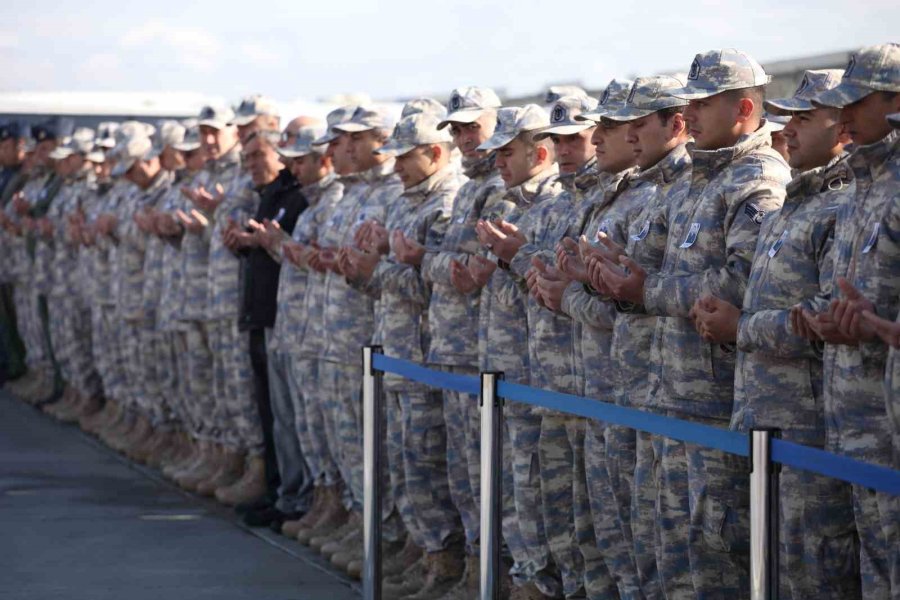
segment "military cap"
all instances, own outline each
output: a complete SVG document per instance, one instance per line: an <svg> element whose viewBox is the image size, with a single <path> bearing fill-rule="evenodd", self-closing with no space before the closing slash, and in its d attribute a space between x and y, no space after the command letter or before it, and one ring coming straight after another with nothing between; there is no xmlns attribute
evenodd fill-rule
<svg viewBox="0 0 900 600"><path fill-rule="evenodd" d="M153 138L153 149L150 157L159 156L167 146L173 146L184 141L186 130L184 126L178 122L173 120L164 120L159 123L156 133Z"/></svg>
<svg viewBox="0 0 900 600"><path fill-rule="evenodd" d="M230 122L234 116L234 112L229 107L220 107L207 105L202 108L198 116L198 126L205 126L220 130L225 128L231 124Z"/></svg>
<svg viewBox="0 0 900 600"><path fill-rule="evenodd" d="M888 122L892 125L893 128L900 128L900 113L894 113L890 114L886 117Z"/></svg>
<svg viewBox="0 0 900 600"><path fill-rule="evenodd" d="M107 153L104 148L95 144L95 148L85 155L85 160L90 162L99 164L105 162L107 159Z"/></svg>
<svg viewBox="0 0 900 600"><path fill-rule="evenodd" d="M529 104L522 107L505 107L500 109L497 114L497 125L492 136L477 148L482 151L499 149L513 141L519 135L526 132L535 132L547 127L550 123L549 115L543 108L535 104Z"/></svg>
<svg viewBox="0 0 900 600"><path fill-rule="evenodd" d="M115 122L101 122L98 126L95 141L95 145L106 149L112 149L116 144L115 134L119 127L119 123Z"/></svg>
<svg viewBox="0 0 900 600"><path fill-rule="evenodd" d="M763 116L770 131L775 132L783 130L790 120L791 116L780 115L764 112Z"/></svg>
<svg viewBox="0 0 900 600"><path fill-rule="evenodd" d="M280 112L275 103L271 98L258 94L254 94L243 99L235 111L234 115L229 122L228 125L244 126L249 124L255 119L260 116L271 116L280 117Z"/></svg>
<svg viewBox="0 0 900 600"><path fill-rule="evenodd" d="M771 79L757 61L744 52L731 48L700 53L696 55L688 73L686 86L673 92L675 96L689 100L706 98L726 91L756 87L768 84Z"/></svg>
<svg viewBox="0 0 900 600"><path fill-rule="evenodd" d="M385 144L374 152L378 154L384 154L400 156L409 152L421 145L441 143L451 143L452 139L447 131L437 129L439 118L435 115L427 113L416 113L408 116L400 120L395 127L391 136Z"/></svg>
<svg viewBox="0 0 900 600"><path fill-rule="evenodd" d="M333 110L329 112L326 118L327 123L325 132L321 137L316 140L314 145L322 145L327 144L337 139L338 133L333 128L340 124L348 122L359 107L358 105L345 105Z"/></svg>
<svg viewBox="0 0 900 600"><path fill-rule="evenodd" d="M391 130L396 121L385 107L377 105L367 105L358 107L350 119L336 125L331 128L334 131L349 133L362 132L377 129Z"/></svg>
<svg viewBox="0 0 900 600"><path fill-rule="evenodd" d="M284 147L276 147L276 151L280 156L290 159L302 157L314 152L319 153L324 153L325 148L323 144L315 144L325 133L325 126L321 125L308 125L300 128L297 132L293 143Z"/></svg>
<svg viewBox="0 0 900 600"><path fill-rule="evenodd" d="M115 150L118 161L112 171L112 176L121 176L127 173L135 163L141 160L149 160L151 157L153 146L152 142L149 136L137 134L129 137L119 144Z"/></svg>
<svg viewBox="0 0 900 600"><path fill-rule="evenodd" d="M575 120L582 121L590 121L599 122L605 114L618 110L623 106L630 92L633 82L632 80L622 79L612 79L602 94L596 109L590 112L586 112L575 116Z"/></svg>
<svg viewBox="0 0 900 600"><path fill-rule="evenodd" d="M199 129L199 125L195 125L185 129L185 132L182 140L172 145L175 149L181 152L192 152L200 148L202 144Z"/></svg>
<svg viewBox="0 0 900 600"><path fill-rule="evenodd" d="M635 120L665 109L687 105L687 101L673 95L672 91L683 87L683 81L669 75L659 75L661 76L638 77L632 85L623 105L616 110L604 114L601 118L621 122L625 122Z"/></svg>
<svg viewBox="0 0 900 600"><path fill-rule="evenodd" d="M819 105L840 108L858 101L875 91L900 92L900 44L890 43L863 48L852 55L840 81L836 87L822 92L812 99L813 103Z"/></svg>
<svg viewBox="0 0 900 600"><path fill-rule="evenodd" d="M52 118L31 127L31 136L34 141L38 143L48 140L53 140L66 137L65 133L62 129L60 120L57 118Z"/></svg>
<svg viewBox="0 0 900 600"><path fill-rule="evenodd" d="M410 100L404 105L400 115L401 119L410 115L418 113L427 113L435 115L440 119L446 118L447 113L446 108L439 102L433 98L423 97Z"/></svg>
<svg viewBox="0 0 900 600"><path fill-rule="evenodd" d="M499 97L492 89L482 87L471 86L454 89L451 93L447 106L447 117L437 125L441 130L452 123L471 123L477 120L486 110L499 108L501 104Z"/></svg>
<svg viewBox="0 0 900 600"><path fill-rule="evenodd" d="M129 139L136 136L141 136L149 138L156 132L156 128L151 124L139 121L124 121L115 132L116 146L118 146Z"/></svg>
<svg viewBox="0 0 900 600"><path fill-rule="evenodd" d="M28 137L28 133L27 128L22 126L18 121L11 121L0 124L0 141L4 141L8 139L19 139Z"/></svg>
<svg viewBox="0 0 900 600"><path fill-rule="evenodd" d="M562 98L567 96L586 97L588 96L587 92L579 86L573 85L553 85L548 88L544 98L544 103L548 105L553 104Z"/></svg>
<svg viewBox="0 0 900 600"><path fill-rule="evenodd" d="M809 111L815 108L811 100L826 91L833 89L839 85L843 72L839 69L826 69L822 70L806 70L800 83L792 97L786 98L768 99L764 101L764 108L773 115L790 115L795 112Z"/></svg>
<svg viewBox="0 0 900 600"><path fill-rule="evenodd" d="M95 136L95 130L83 127L75 130L70 138L67 139L65 143L56 147L48 156L50 158L54 160L61 160L76 153L86 155L93 149Z"/></svg>
<svg viewBox="0 0 900 600"><path fill-rule="evenodd" d="M575 120L577 115L595 110L598 104L597 100L585 95L583 96L566 96L556 100L550 111L550 125L534 135L534 140L540 140L553 135L569 135L579 133L595 126L592 122L581 120Z"/></svg>

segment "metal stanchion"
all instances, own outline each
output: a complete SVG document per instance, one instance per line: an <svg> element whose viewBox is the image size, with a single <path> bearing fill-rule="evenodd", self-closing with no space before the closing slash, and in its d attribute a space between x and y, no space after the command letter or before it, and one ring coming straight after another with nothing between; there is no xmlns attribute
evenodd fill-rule
<svg viewBox="0 0 900 600"><path fill-rule="evenodd" d="M381 474L383 463L382 448L383 412L383 373L373 369L373 355L382 353L381 346L368 346L363 349L363 418L364 472L364 555L363 596L364 600L381 600Z"/></svg>
<svg viewBox="0 0 900 600"><path fill-rule="evenodd" d="M777 469L771 460L771 439L778 434L774 429L752 429L750 436L751 478L750 483L750 550L751 600L775 600L778 596L778 483Z"/></svg>
<svg viewBox="0 0 900 600"><path fill-rule="evenodd" d="M497 383L502 377L501 373L481 373L481 512L480 578L479 595L480 600L500 600L500 565L502 502L502 463L503 429L502 401L497 394Z"/></svg>

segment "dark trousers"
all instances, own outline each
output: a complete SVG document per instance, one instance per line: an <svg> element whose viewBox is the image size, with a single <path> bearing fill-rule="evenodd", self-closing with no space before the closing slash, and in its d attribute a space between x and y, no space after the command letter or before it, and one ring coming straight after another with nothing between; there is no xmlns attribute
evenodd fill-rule
<svg viewBox="0 0 900 600"><path fill-rule="evenodd" d="M275 451L273 431L273 414L270 401L268 377L267 355L264 329L250 329L249 334L249 348L253 377L254 392L262 427L264 446L264 456L266 473L267 495L274 504L277 498L277 491L280 484L280 479Z"/></svg>

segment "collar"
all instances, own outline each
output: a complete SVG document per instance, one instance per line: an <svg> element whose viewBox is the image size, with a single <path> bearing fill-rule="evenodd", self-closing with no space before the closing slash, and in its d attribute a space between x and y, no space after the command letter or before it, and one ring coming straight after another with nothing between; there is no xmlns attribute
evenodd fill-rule
<svg viewBox="0 0 900 600"><path fill-rule="evenodd" d="M764 148L771 148L771 133L764 120L756 131L741 136L733 146L712 150L703 150L697 149L694 142L689 142L686 149L690 155L694 172L704 171L709 172L717 172L741 157Z"/></svg>
<svg viewBox="0 0 900 600"><path fill-rule="evenodd" d="M598 185L601 180L601 175L597 168L597 157L593 157L579 168L575 173L562 175L559 176L558 181L566 191L583 194Z"/></svg>
<svg viewBox="0 0 900 600"><path fill-rule="evenodd" d="M373 184L377 183L381 180L393 175L395 161L394 157L389 159L364 172L357 174L360 180L368 184Z"/></svg>
<svg viewBox="0 0 900 600"><path fill-rule="evenodd" d="M558 177L558 168L556 164L553 165L535 175L531 178L520 184L507 190L506 197L519 206L529 205L542 195L548 190L552 189Z"/></svg>
<svg viewBox="0 0 900 600"><path fill-rule="evenodd" d="M324 177L313 183L301 187L301 191L308 200L310 205L313 205L317 203L323 191L339 179L338 178L334 171L329 171Z"/></svg>
<svg viewBox="0 0 900 600"><path fill-rule="evenodd" d="M419 203L425 200L454 175L452 166L448 165L434 173L421 182L410 188L403 191L401 195L414 205Z"/></svg>
<svg viewBox="0 0 900 600"><path fill-rule="evenodd" d="M848 161L857 178L866 177L873 179L878 178L884 171L890 167L891 159L896 156L900 150L900 130L894 129L886 136L875 143L856 147Z"/></svg>
<svg viewBox="0 0 900 600"><path fill-rule="evenodd" d="M837 191L847 186L854 176L847 160L850 154L845 152L833 158L825 165L802 172L793 178L786 188L786 195L785 204L800 200L806 196L819 194L830 190Z"/></svg>
<svg viewBox="0 0 900 600"><path fill-rule="evenodd" d="M470 162L463 158L463 173L470 179L488 176L495 168L495 163L496 157L494 152L490 152L487 156Z"/></svg>
<svg viewBox="0 0 900 600"><path fill-rule="evenodd" d="M654 165L642 171L638 172L634 179L640 181L647 181L659 185L663 185L671 183L684 173L686 169L690 168L692 164L691 156L687 149L686 144L680 144L672 150Z"/></svg>

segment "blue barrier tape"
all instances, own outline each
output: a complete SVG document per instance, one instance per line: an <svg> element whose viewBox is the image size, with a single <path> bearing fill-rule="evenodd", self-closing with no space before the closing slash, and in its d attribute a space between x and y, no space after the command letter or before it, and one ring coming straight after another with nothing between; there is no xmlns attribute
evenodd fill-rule
<svg viewBox="0 0 900 600"><path fill-rule="evenodd" d="M749 456L749 444L747 436L740 433L705 425L701 425L617 405L572 395L559 393L501 381L498 385L498 395L507 399L522 402L584 417L603 421L687 442L701 445L744 457Z"/></svg>
<svg viewBox="0 0 900 600"><path fill-rule="evenodd" d="M430 369L409 361L394 358L375 353L373 357L373 367L384 372L397 374L411 380L426 384L432 387L451 390L478 396L480 392L480 381L478 377L455 374Z"/></svg>
<svg viewBox="0 0 900 600"><path fill-rule="evenodd" d="M771 458L775 462L809 471L894 495L900 495L900 471L856 460L846 456L838 455L818 449L774 438L771 443Z"/></svg>
<svg viewBox="0 0 900 600"><path fill-rule="evenodd" d="M509 400L521 402L575 415L620 425L662 436L708 447L741 456L748 456L749 448L747 436L741 433L689 422L586 398L534 388L501 380L496 387L498 395ZM900 495L900 471L855 460L851 458L779 439L772 439L771 457L774 462L831 477L893 495ZM372 367L387 373L393 373L430 386L475 395L480 395L480 380L476 377L448 373L427 368L412 362L375 353Z"/></svg>

